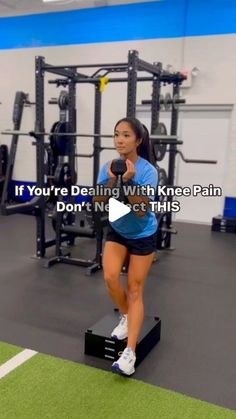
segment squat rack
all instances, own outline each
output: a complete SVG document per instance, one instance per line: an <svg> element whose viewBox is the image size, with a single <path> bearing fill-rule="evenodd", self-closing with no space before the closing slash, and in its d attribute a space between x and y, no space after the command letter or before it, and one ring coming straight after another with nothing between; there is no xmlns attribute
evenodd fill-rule
<svg viewBox="0 0 236 419"><path fill-rule="evenodd" d="M180 73L169 73L162 70L162 66L159 62L152 64L140 59L137 51L131 50L128 54L128 63L96 64L62 65L56 66L46 63L44 57L38 55L35 60L35 94L36 110L35 131L39 133L36 140L37 182L38 187L44 187L44 139L45 135L44 118L45 113L44 108L44 79L45 73L55 74L65 78L49 81L58 85L68 85L68 114L69 132L76 133L76 84L83 83L93 84L95 87L95 98L94 103L95 107L94 118L94 157L93 184L95 184L98 175L100 164L101 138L101 117L102 95L100 88L101 77L105 77L110 73L119 73L123 72L127 73L127 77L110 77L109 83L127 82L127 103L126 116L135 118L136 110L137 82L141 81L143 82L147 81L152 82L152 104L151 127L151 133L153 133L159 122L159 100L161 83L166 83L176 85L175 94L178 93L177 88L186 77ZM36 215L37 231L37 249L36 253L39 258L45 255L46 248L52 245L52 241L47 242L45 238L45 199L41 197L38 204L39 210ZM75 147L73 147L69 157L69 164L71 168L72 177L75 170ZM99 68L91 77L77 71L84 68ZM140 76L138 72L146 72L149 76ZM72 138L74 145L76 144L76 135Z"/></svg>
<svg viewBox="0 0 236 419"><path fill-rule="evenodd" d="M93 184L96 184L100 164L100 151L107 147L101 147L101 116L102 94L100 87L101 79L110 73L127 72L127 77L113 77L109 79L109 83L127 82L127 104L126 115L130 117L135 117L136 109L137 82L141 81L143 82L147 81L152 82L152 102L151 133L153 133L159 122L159 103L161 83L173 84L176 89L175 93L178 93L177 88L186 77L180 73L169 73L162 70L162 63L157 63L151 64L140 59L137 51L131 50L128 54L128 63L69 65L54 66L45 62L45 58L41 56L37 56L35 60L35 125L34 130L29 133L16 132L13 134L28 135L35 138L36 154L36 166L37 186L41 188L45 185L45 168L44 155L47 144L45 141L46 134L44 125L45 121L45 95L44 97L45 88L44 81L46 73L55 74L64 78L50 81L48 83L54 83L58 85L68 86L68 118L69 134L72 138L73 146L68 158L72 176L74 175L75 169L75 154L76 137L80 136L76 131L76 85L80 83L89 83L95 85L95 92L94 133L88 136L94 138L93 169ZM30 202L14 206L14 212L22 212L25 210L34 210L36 218L36 234L37 238L36 247L36 257L44 257L48 247L56 244L55 240L46 240L45 233L45 223L46 203L45 198L42 196L33 198ZM169 137L155 136L152 135L152 140L160 143L164 141L169 144L178 144L176 134ZM81 68L98 68L92 76L86 75L76 71ZM145 72L149 75L140 76L138 72ZM14 133L9 131L3 133L8 135ZM65 236L61 241L68 240Z"/></svg>

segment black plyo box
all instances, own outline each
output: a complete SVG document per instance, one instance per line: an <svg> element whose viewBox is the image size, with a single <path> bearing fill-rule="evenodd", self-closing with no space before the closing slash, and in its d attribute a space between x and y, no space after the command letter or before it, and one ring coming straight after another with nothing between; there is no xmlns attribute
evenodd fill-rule
<svg viewBox="0 0 236 419"><path fill-rule="evenodd" d="M236 219L235 217L231 217L215 216L217 217L213 217L212 222L213 225L223 225L232 226L236 226Z"/></svg>
<svg viewBox="0 0 236 419"><path fill-rule="evenodd" d="M217 216L212 219L212 231L235 233L236 233L236 218L227 217Z"/></svg>
<svg viewBox="0 0 236 419"><path fill-rule="evenodd" d="M127 340L122 341L111 338L111 332L118 323L119 317L117 313L113 313L106 316L88 329L85 333L85 354L96 357L109 360L113 362L118 359L121 353L127 345ZM160 318L145 317L141 333L136 349L136 366L138 366L155 345L159 342L161 334L161 322Z"/></svg>
<svg viewBox="0 0 236 419"><path fill-rule="evenodd" d="M229 226L213 225L212 226L211 230L213 231L227 233L235 233L236 235L236 225L235 227Z"/></svg>

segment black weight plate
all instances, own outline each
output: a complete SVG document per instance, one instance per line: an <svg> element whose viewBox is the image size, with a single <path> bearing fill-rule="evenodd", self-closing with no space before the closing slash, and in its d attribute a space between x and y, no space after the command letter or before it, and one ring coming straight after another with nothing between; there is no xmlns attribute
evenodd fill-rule
<svg viewBox="0 0 236 419"><path fill-rule="evenodd" d="M51 177L54 175L56 167L57 167L58 163L58 157L55 153L54 155L52 148L49 146L48 146L45 151L45 174ZM53 182L48 182L51 183Z"/></svg>
<svg viewBox="0 0 236 419"><path fill-rule="evenodd" d="M54 182L55 186L62 188L63 187L67 187L71 186L72 182L71 176L71 172L70 167L68 163L61 163L63 164L59 164L56 168L54 176Z"/></svg>
<svg viewBox="0 0 236 419"><path fill-rule="evenodd" d="M159 109L162 111L166 110L165 109L164 95L161 94L160 97L159 101L160 105Z"/></svg>
<svg viewBox="0 0 236 419"><path fill-rule="evenodd" d="M8 147L6 145L2 144L0 147L0 175L3 176L6 174L8 158Z"/></svg>
<svg viewBox="0 0 236 419"><path fill-rule="evenodd" d="M64 156L69 154L69 145L71 141L71 138L63 135L64 136L58 135L57 137L57 133L60 134L67 134L65 133L69 132L69 124L66 122L59 122L59 125L58 123L55 130L55 134L56 147L58 155Z"/></svg>
<svg viewBox="0 0 236 419"><path fill-rule="evenodd" d="M55 186L63 188L62 187L70 188L69 187L76 184L77 180L77 173L75 170L74 175L72 178L71 170L69 164L70 163L62 163L58 165L57 164L54 175L54 182Z"/></svg>
<svg viewBox="0 0 236 419"><path fill-rule="evenodd" d="M50 144L51 147L54 153L56 152L56 144L54 134L57 124L61 123L58 121L54 123L51 129L51 134L49 138Z"/></svg>
<svg viewBox="0 0 236 419"><path fill-rule="evenodd" d="M162 186L167 185L168 181L167 175L165 169L161 168L159 168L158 171L159 180L158 182L160 186Z"/></svg>
<svg viewBox="0 0 236 419"><path fill-rule="evenodd" d="M167 213L162 213L157 216L158 222L158 226L157 239L156 246L158 250L161 250L167 248L169 238L169 234L171 234L163 229L167 229Z"/></svg>
<svg viewBox="0 0 236 419"><path fill-rule="evenodd" d="M165 144L153 144L152 150L155 161L160 161L164 159L166 153L167 147L167 145ZM153 135L167 135L167 129L164 123L159 123L156 129L154 130Z"/></svg>
<svg viewBox="0 0 236 419"><path fill-rule="evenodd" d="M168 180L167 175L165 169L161 168L157 168L158 172L158 185L160 186L164 186L168 184ZM156 201L163 202L167 200L167 196L163 195L157 195L156 197Z"/></svg>
<svg viewBox="0 0 236 419"><path fill-rule="evenodd" d="M71 222L70 218L72 214L65 211L61 214L61 228L65 227L67 225L71 224ZM57 215L56 206L53 210L52 215L52 226L54 230L55 232L56 230L56 225Z"/></svg>
<svg viewBox="0 0 236 419"><path fill-rule="evenodd" d="M71 147L73 143L73 138L65 135L67 134L65 133L69 132L69 123L67 122L62 122L58 121L60 122L55 123L52 128L52 134L50 137L50 143L53 149L55 154L62 156L68 155L70 153ZM66 134L64 135L56 135L58 134Z"/></svg>

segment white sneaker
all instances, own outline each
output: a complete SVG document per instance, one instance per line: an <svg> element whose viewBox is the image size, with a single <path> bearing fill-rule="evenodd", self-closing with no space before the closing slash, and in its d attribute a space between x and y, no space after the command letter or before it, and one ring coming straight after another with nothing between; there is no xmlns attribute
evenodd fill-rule
<svg viewBox="0 0 236 419"><path fill-rule="evenodd" d="M125 315L121 315L120 321L118 325L118 326L115 327L111 334L111 337L120 340L126 339L128 336L128 316L127 314Z"/></svg>
<svg viewBox="0 0 236 419"><path fill-rule="evenodd" d="M134 366L136 361L136 357L135 354L131 348L127 347L126 347L124 351L118 360L112 364L112 371L115 372L126 375L130 376L131 375L135 372L135 370Z"/></svg>

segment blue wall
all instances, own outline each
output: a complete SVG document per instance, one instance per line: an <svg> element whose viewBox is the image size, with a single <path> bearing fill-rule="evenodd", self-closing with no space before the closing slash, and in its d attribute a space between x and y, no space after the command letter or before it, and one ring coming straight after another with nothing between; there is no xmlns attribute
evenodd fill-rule
<svg viewBox="0 0 236 419"><path fill-rule="evenodd" d="M236 33L236 0L162 0L157 2L145 3L140 3L107 7L76 10L61 12L12 17L0 18L0 49L30 48L35 47L95 43L164 38L174 38L188 36L198 36Z"/></svg>

